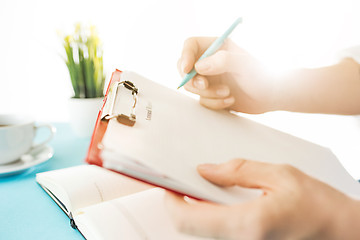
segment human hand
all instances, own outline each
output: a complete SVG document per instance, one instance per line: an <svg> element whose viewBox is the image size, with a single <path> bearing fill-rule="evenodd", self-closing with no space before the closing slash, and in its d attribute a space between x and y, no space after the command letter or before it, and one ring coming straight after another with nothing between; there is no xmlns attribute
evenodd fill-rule
<svg viewBox="0 0 360 240"><path fill-rule="evenodd" d="M205 106L212 109L231 109L239 112L252 113L261 113L273 110L276 110L276 91L275 86L266 72L264 68L258 61L245 51L237 46L227 38L222 47L215 54L195 63L203 53L211 44L216 38L204 37L194 37L185 41L181 57L178 62L178 69L182 77L191 70L195 64L195 68L198 74L184 86L187 91L200 95L200 103Z"/></svg>
<svg viewBox="0 0 360 240"><path fill-rule="evenodd" d="M167 193L165 202L178 230L190 234L219 239L325 239L360 239L360 231L358 227L360 223L360 203L350 198L329 186L288 165L278 165L237 159L220 165L205 164L198 167L199 173L210 182L225 187L237 185L242 187L262 189L264 193L262 196L252 201L231 205L220 205L212 203L199 201L185 201L183 197L172 193Z"/></svg>

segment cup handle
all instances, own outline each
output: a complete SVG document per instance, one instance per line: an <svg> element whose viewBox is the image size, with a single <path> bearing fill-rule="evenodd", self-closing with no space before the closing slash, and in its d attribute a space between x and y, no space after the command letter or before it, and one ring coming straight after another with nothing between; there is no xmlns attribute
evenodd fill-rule
<svg viewBox="0 0 360 240"><path fill-rule="evenodd" d="M33 145L31 150L39 149L40 148L52 140L52 138L53 138L56 131L56 128L53 126L49 124L42 124L34 126L36 132L39 128L45 127L49 129L50 130L50 134L47 139L46 138L43 142L36 144Z"/></svg>

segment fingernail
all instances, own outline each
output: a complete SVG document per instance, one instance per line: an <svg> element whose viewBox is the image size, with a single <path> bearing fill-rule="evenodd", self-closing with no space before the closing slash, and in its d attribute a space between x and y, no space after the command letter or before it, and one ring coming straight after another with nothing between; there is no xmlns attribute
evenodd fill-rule
<svg viewBox="0 0 360 240"><path fill-rule="evenodd" d="M202 90L206 88L204 80L199 78L195 78L194 81L194 86L199 89Z"/></svg>
<svg viewBox="0 0 360 240"><path fill-rule="evenodd" d="M206 61L200 61L196 63L196 68L199 70L204 70L202 71L210 69L211 67L210 63L209 63Z"/></svg>
<svg viewBox="0 0 360 240"><path fill-rule="evenodd" d="M231 104L233 104L235 101L234 97L231 97L227 98L223 100L226 105Z"/></svg>
<svg viewBox="0 0 360 240"><path fill-rule="evenodd" d="M230 92L229 89L225 88L221 89L218 89L216 92L217 95L219 96L223 96L224 97L228 96Z"/></svg>

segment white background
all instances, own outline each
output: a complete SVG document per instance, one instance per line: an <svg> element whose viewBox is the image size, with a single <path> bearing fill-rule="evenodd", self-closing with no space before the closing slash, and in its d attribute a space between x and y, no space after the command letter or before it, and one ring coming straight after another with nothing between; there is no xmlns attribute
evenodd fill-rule
<svg viewBox="0 0 360 240"><path fill-rule="evenodd" d="M299 66L319 66L333 62L333 55L340 49L360 44L360 1L356 0L231 0L214 1L206 0L169 0L95 1L91 0L83 1L70 0L52 1L0 0L0 112L30 113L40 121L68 121L67 101L72 94L69 76L62 58L63 54L61 41L56 32L71 33L75 22L96 25L104 47L104 65L106 72L111 72L116 68L135 71L153 80L173 88L177 86L181 80L177 72L176 63L180 55L184 40L191 36L218 36L239 16L243 16L243 23L232 33L231 38L277 72ZM360 145L360 133L356 118L320 115L292 114L279 112L253 117L257 120L310 140L332 148L353 176L360 177L359 151Z"/></svg>

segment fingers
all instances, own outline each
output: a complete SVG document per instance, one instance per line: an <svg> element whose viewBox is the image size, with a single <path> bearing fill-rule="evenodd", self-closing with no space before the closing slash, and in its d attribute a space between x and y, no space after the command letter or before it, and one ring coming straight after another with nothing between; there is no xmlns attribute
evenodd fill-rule
<svg viewBox="0 0 360 240"><path fill-rule="evenodd" d="M226 109L231 107L235 102L235 98L231 96L229 96L229 97L221 99L216 99L200 97L200 104L208 108L216 110Z"/></svg>
<svg viewBox="0 0 360 240"><path fill-rule="evenodd" d="M189 72L194 66L197 73L206 76L217 75L222 74L228 72L239 72L242 65L243 58L241 54L236 54L225 50L221 50L212 55L197 62L196 63L197 59L194 53L192 55L190 50L186 51L188 52L183 53L182 57L178 61L178 68L179 72L182 76ZM197 51L196 49L192 51Z"/></svg>
<svg viewBox="0 0 360 240"><path fill-rule="evenodd" d="M269 190L283 186L286 182L294 180L292 179L300 172L289 165L282 165L265 163L240 159L236 159L219 165L211 164L198 165L198 171L200 175L212 183L222 186L231 186L238 185L243 187L252 188L268 189Z"/></svg>
<svg viewBox="0 0 360 240"><path fill-rule="evenodd" d="M235 98L232 96L230 96L230 89L228 85L221 84L211 85L210 86L205 76L198 75L184 86L187 91L200 95L200 104L211 109L215 109L217 110L229 108L235 103Z"/></svg>
<svg viewBox="0 0 360 240"><path fill-rule="evenodd" d="M215 39L216 38L202 37L194 37L187 39L184 43L184 45L181 57L179 61L180 65L180 70L185 73L188 73L193 68L196 61L208 47Z"/></svg>
<svg viewBox="0 0 360 240"><path fill-rule="evenodd" d="M206 78L206 77L198 75L192 79L184 86L186 90L196 94L199 94L201 90L204 90L209 87L209 83Z"/></svg>
<svg viewBox="0 0 360 240"><path fill-rule="evenodd" d="M240 54L235 54L225 50L221 50L219 51L218 51L214 54L197 62L196 61L195 68L196 70L199 74L204 75L217 75L228 72L238 72L240 67L241 67L241 62L242 58Z"/></svg>
<svg viewBox="0 0 360 240"><path fill-rule="evenodd" d="M201 90L206 89L209 85L209 83L205 76L197 75L187 83L184 85L185 89L191 92L198 94L198 91L196 90ZM181 59L179 59L177 64L178 70L182 78L183 76L184 78L185 74L181 69Z"/></svg>
<svg viewBox="0 0 360 240"><path fill-rule="evenodd" d="M183 196L178 195L173 193L167 192L165 196L165 204L169 212L172 219L173 219L177 229L182 232L199 236L208 237L225 238L224 234L228 231L224 231L230 215L229 207L221 205L218 205L206 202L189 203L184 200Z"/></svg>
<svg viewBox="0 0 360 240"><path fill-rule="evenodd" d="M199 54L199 46L197 42L196 38L188 38L184 43L184 45L181 57L179 60L180 66L180 70L184 73L189 73L190 71L193 67L195 63L197 55Z"/></svg>
<svg viewBox="0 0 360 240"><path fill-rule="evenodd" d="M208 82L205 77L200 76L196 76L192 81L185 85L185 89L193 93L200 95L201 97L210 98L225 98L229 96L230 94L230 88L226 85L222 84L218 84L209 86Z"/></svg>
<svg viewBox="0 0 360 240"><path fill-rule="evenodd" d="M220 83L220 77L216 76L211 78L205 77L232 71L238 71L239 64L240 60L238 59L242 53L237 51L237 53L225 50L220 50L213 55L195 63L205 50L206 50L216 38L200 37L194 37L185 41L181 57L178 61L178 69L181 76L182 76L191 71L195 64L195 69L199 73L184 86L187 91L200 95L200 104L208 108L218 110L231 108L235 101L234 96L231 96L229 86ZM224 45L231 45L228 40Z"/></svg>

